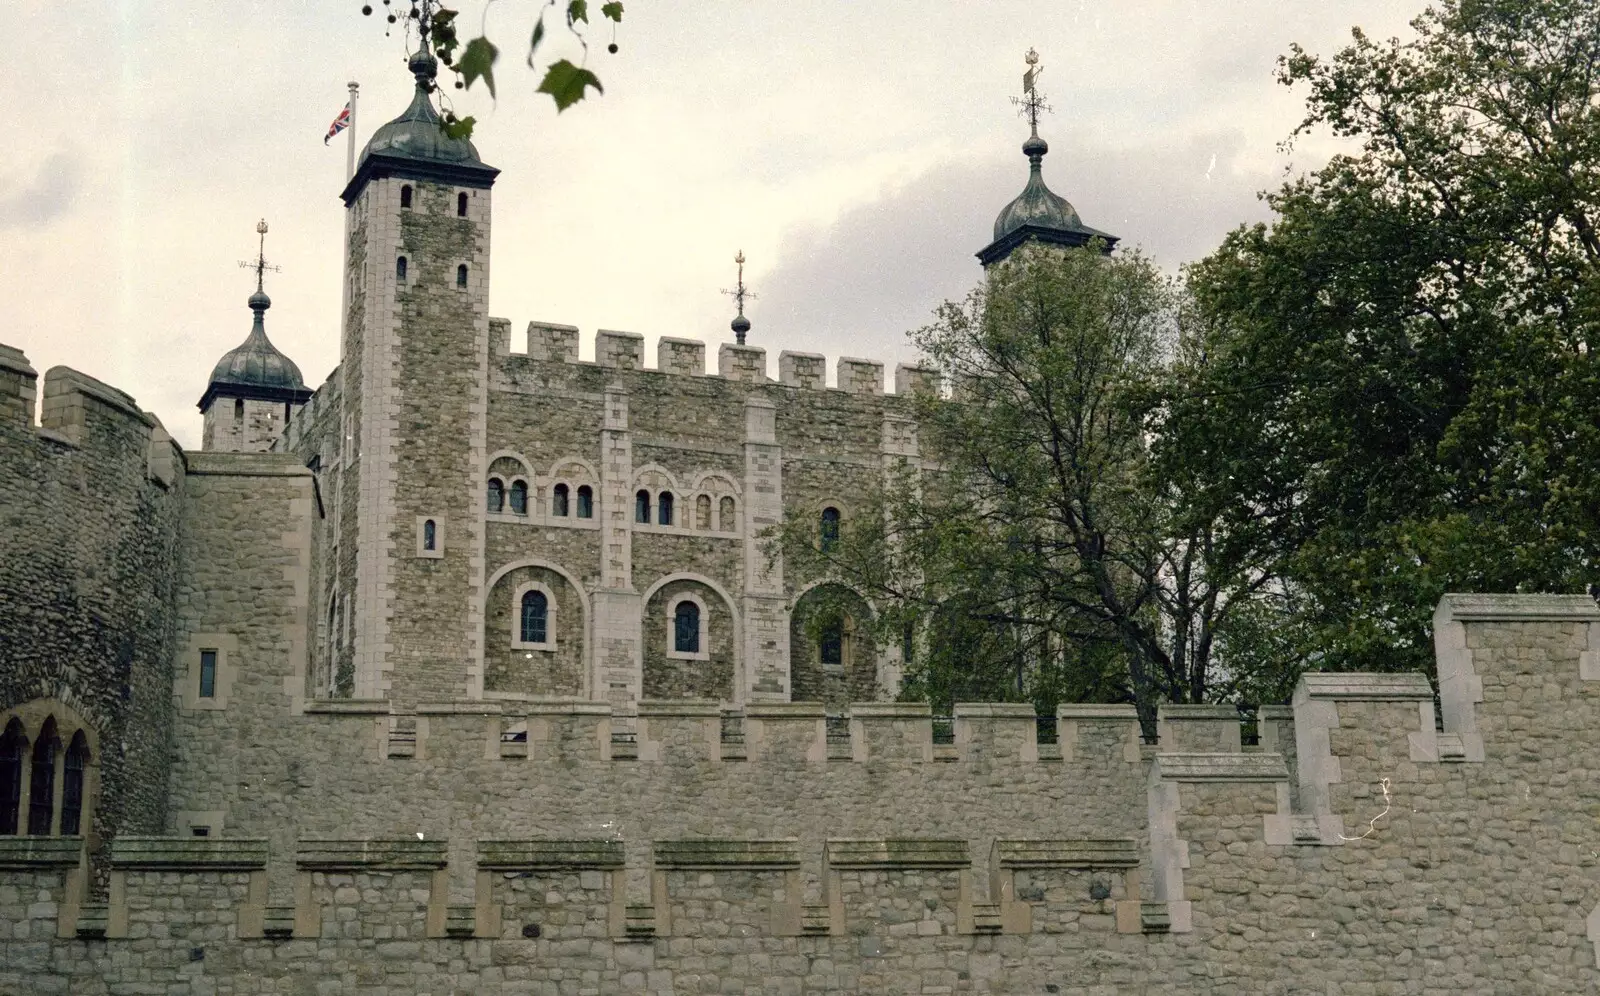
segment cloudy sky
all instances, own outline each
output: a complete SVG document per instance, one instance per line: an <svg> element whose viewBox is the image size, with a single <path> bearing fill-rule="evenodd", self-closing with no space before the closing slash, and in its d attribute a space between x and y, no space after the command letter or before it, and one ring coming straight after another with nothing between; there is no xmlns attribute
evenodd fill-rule
<svg viewBox="0 0 1600 996"><path fill-rule="evenodd" d="M1025 183L1024 125L1011 106L1030 45L1043 56L1047 180L1092 226L1113 232L1171 268L1204 255L1236 224L1267 218L1256 193L1323 161L1332 146L1321 136L1279 149L1299 117L1301 96L1273 82L1273 62L1293 41L1325 54L1345 44L1352 24L1380 37L1405 35L1423 0L1355 0L1309 4L1278 0L805 0L629 0L616 56L604 52L610 26L592 29L590 61L607 92L558 116L516 48L531 27L536 1L461 2L464 33L483 23L504 49L497 106L478 90L457 98L457 111L477 115L482 158L503 170L495 189L491 311L521 329L533 319L578 325L588 358L597 327L644 333L648 358L659 335L728 340L734 251L746 251L753 343L767 346L772 376L780 348L909 361L905 332L922 324L938 301L962 296L981 273L972 254L989 241L994 215ZM360 0L217 3L211 0L24 0L9 18L15 124L0 164L0 341L24 349L37 369L67 364L128 391L190 447L199 444L198 401L213 363L247 334L253 277L235 264L254 255L256 220L269 221L269 335L315 386L337 365L344 137L321 142L353 79L359 81L358 142L409 100L403 36L360 14ZM574 42L556 31L541 56L579 55Z"/></svg>

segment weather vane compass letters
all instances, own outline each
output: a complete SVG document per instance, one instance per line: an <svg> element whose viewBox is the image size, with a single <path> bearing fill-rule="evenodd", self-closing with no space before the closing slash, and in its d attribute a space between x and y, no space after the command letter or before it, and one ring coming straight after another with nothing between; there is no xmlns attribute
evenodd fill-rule
<svg viewBox="0 0 1600 996"><path fill-rule="evenodd" d="M270 264L264 258L264 238L268 230L268 226L264 219L259 221L256 227L259 236L258 257L255 261L243 260L238 262L239 267L247 269L254 269L257 273L258 282L257 293L263 292L263 277L265 272L281 272L281 266Z"/></svg>

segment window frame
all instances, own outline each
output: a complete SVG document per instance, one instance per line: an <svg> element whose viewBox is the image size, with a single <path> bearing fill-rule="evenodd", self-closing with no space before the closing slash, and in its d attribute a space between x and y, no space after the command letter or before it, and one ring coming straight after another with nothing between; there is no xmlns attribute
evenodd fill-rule
<svg viewBox="0 0 1600 996"><path fill-rule="evenodd" d="M709 613L706 600L693 591L684 591L673 594L666 600L666 657L670 659L708 661L711 656L709 646ZM698 611L698 651L692 652L678 651L676 645L676 622L678 607L686 602L694 604Z"/></svg>
<svg viewBox="0 0 1600 996"><path fill-rule="evenodd" d="M511 648L517 650L532 650L555 652L558 648L556 627L558 616L558 602L549 586L542 581L530 580L519 585L513 590L511 604ZM522 636L522 603L525 595L535 591L543 595L546 603L545 638L543 642L523 641Z"/></svg>
<svg viewBox="0 0 1600 996"><path fill-rule="evenodd" d="M575 518L582 519L595 519L594 487L587 484L581 484L576 490L576 513Z"/></svg>

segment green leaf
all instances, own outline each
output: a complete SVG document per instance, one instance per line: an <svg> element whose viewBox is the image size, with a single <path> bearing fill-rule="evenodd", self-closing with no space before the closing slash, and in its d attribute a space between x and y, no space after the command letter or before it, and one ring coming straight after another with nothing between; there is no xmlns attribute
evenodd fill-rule
<svg viewBox="0 0 1600 996"><path fill-rule="evenodd" d="M551 95L555 101L559 113L585 97L587 87L592 86L598 93L603 93L603 88L595 73L562 59L551 65L537 90Z"/></svg>
<svg viewBox="0 0 1600 996"><path fill-rule="evenodd" d="M492 70L498 55L498 49L483 36L469 41L459 61L459 68L465 85L468 89L481 76L493 98L497 95Z"/></svg>
<svg viewBox="0 0 1600 996"><path fill-rule="evenodd" d="M623 3L614 1L605 3L601 6L601 12L603 16L615 22L621 22L623 11Z"/></svg>
<svg viewBox="0 0 1600 996"><path fill-rule="evenodd" d="M588 24L588 0L569 0L566 14L568 25L570 26L581 20Z"/></svg>
<svg viewBox="0 0 1600 996"><path fill-rule="evenodd" d="M444 119L443 127L447 135L454 139L470 139L475 123L475 118L471 116L459 119L452 113L448 113Z"/></svg>
<svg viewBox="0 0 1600 996"><path fill-rule="evenodd" d="M528 50L527 63L530 69L535 68L533 58L536 51L543 39L545 33L542 11L533 30Z"/></svg>

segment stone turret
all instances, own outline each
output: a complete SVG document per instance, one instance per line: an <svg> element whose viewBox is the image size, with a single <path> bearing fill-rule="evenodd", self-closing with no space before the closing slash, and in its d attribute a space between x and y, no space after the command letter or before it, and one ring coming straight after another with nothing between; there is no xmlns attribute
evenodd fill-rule
<svg viewBox="0 0 1600 996"><path fill-rule="evenodd" d="M264 315L272 301L259 287L247 301L254 315L252 329L244 342L224 355L214 367L206 390L198 405L203 416L202 450L208 451L267 452L282 433L291 416L314 394L304 383L298 367L268 340L264 327Z"/></svg>

